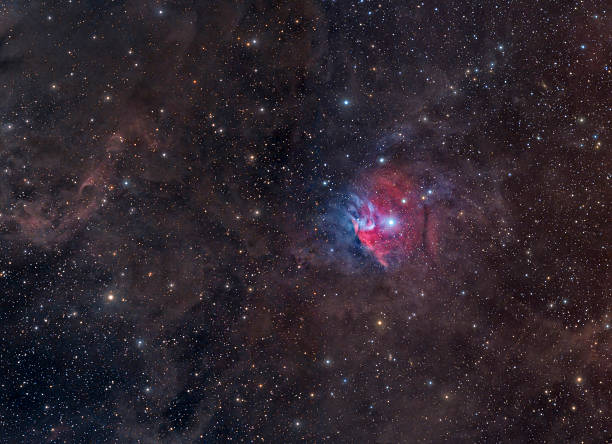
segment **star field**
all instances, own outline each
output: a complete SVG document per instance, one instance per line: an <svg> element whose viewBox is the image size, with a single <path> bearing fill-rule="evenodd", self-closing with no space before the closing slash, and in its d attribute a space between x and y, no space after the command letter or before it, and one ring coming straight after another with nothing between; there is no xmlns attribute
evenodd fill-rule
<svg viewBox="0 0 612 444"><path fill-rule="evenodd" d="M0 7L0 443L211 443L216 442L603 443L612 441L612 303L610 267L610 198L611 58L609 5L602 1L260 1L67 1L61 2L7 2Z"/></svg>

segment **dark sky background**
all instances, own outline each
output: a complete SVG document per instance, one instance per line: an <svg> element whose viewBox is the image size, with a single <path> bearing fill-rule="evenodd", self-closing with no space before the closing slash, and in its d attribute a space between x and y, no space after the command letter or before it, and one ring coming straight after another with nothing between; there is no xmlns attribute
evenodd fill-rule
<svg viewBox="0 0 612 444"><path fill-rule="evenodd" d="M0 442L49 443L339 442L510 443L612 443L612 387L610 233L611 22L606 1L231 1L168 2L71 0L60 2L4 2L0 14ZM356 227L366 219L356 201L372 203L381 219L393 210L398 218L378 226L372 246Z"/></svg>

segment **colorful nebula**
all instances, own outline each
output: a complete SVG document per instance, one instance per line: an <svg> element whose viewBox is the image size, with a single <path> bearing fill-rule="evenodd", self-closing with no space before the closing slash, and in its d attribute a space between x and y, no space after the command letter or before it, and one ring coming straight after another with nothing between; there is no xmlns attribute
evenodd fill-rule
<svg viewBox="0 0 612 444"><path fill-rule="evenodd" d="M352 194L349 212L356 235L364 247L371 252L380 264L386 267L393 263L400 262L412 254L423 244L426 234L427 212L424 203L426 196L408 175L390 168L379 169L374 175L364 180L365 186L360 187L361 192Z"/></svg>

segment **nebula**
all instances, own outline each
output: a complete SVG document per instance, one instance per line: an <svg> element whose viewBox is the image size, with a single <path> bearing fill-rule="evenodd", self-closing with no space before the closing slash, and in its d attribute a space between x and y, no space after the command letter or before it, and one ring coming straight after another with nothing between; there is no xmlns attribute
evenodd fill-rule
<svg viewBox="0 0 612 444"><path fill-rule="evenodd" d="M358 192L352 193L348 210L355 233L364 248L371 252L378 262L385 267L401 262L411 255L418 249L424 249L427 243L425 239L434 238L427 234L427 210L425 202L427 198L427 191L423 192L411 176L399 170L391 168L382 168L364 180L364 184Z"/></svg>

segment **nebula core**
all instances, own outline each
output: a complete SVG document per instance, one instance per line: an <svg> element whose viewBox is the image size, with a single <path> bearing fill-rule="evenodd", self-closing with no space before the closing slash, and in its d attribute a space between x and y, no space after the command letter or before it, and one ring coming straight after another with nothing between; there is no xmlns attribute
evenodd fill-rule
<svg viewBox="0 0 612 444"><path fill-rule="evenodd" d="M349 212L356 236L364 247L371 252L380 264L386 267L393 263L398 263L405 259L417 250L426 248L427 230L426 224L428 212L426 207L427 193L414 183L414 179L399 170L391 168L385 168L377 171L370 177L365 180L365 185L362 192L352 194Z"/></svg>

